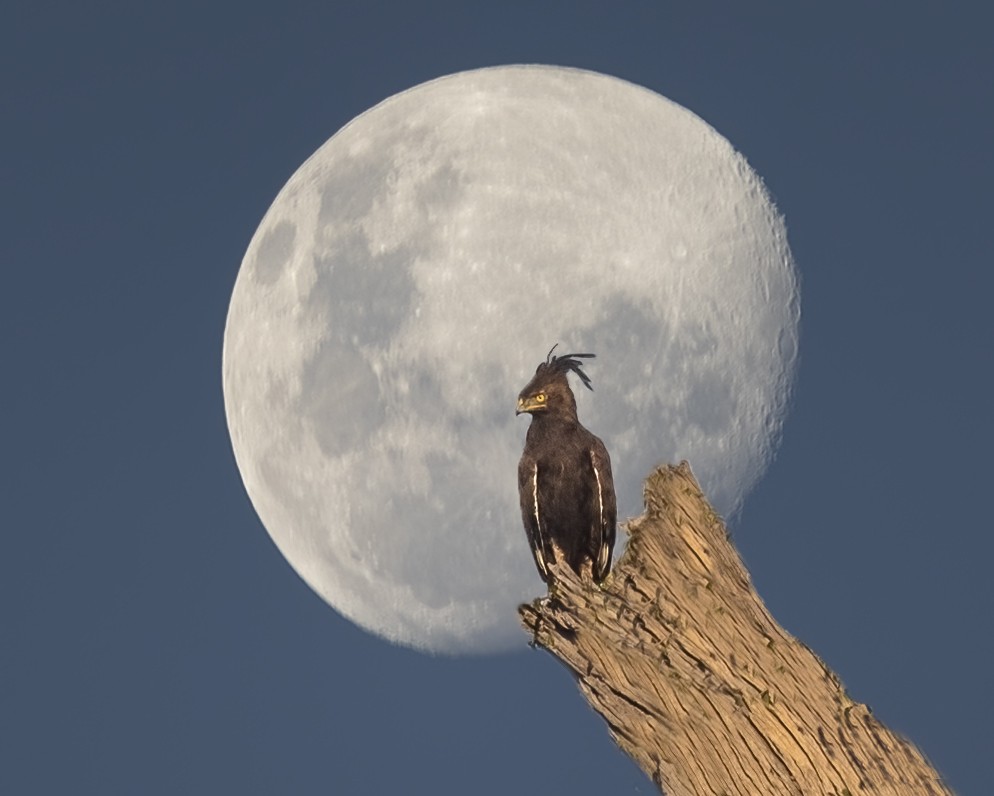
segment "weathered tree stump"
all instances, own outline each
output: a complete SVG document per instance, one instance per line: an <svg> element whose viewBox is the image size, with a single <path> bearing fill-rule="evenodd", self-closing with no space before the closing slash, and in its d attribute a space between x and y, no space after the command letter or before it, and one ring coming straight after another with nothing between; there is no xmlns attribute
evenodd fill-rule
<svg viewBox="0 0 994 796"><path fill-rule="evenodd" d="M742 796L895 794L952 794L914 746L879 723L866 706L850 699L836 675L808 648L777 625L758 596L720 518L709 505L686 463L658 468L645 483L645 514L629 523L629 546L601 587L579 578L566 567L556 566L550 595L518 609L537 646L546 649L575 674L583 695L608 724L612 737L669 796Z"/></svg>

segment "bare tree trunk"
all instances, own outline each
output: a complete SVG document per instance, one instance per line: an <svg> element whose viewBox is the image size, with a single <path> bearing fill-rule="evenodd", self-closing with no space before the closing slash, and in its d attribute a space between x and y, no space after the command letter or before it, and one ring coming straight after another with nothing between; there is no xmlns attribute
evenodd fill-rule
<svg viewBox="0 0 994 796"><path fill-rule="evenodd" d="M630 545L601 588L558 565L549 597L518 609L537 646L546 649L574 673L588 702L605 718L616 741L669 796L776 796L783 794L854 796L861 794L952 794L918 750L875 720L866 706L852 700L834 674L813 652L778 626L758 596L722 522L705 499L687 464L657 468L645 483L645 515L629 523Z"/></svg>

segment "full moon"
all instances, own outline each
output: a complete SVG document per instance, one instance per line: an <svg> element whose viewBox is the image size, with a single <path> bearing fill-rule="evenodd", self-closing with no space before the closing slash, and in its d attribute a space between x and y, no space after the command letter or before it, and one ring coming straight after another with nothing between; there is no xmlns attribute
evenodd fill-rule
<svg viewBox="0 0 994 796"><path fill-rule="evenodd" d="M514 415L516 395L555 342L561 352L595 352L587 367L595 392L575 388L582 423L603 439L612 456L621 519L641 512L641 484L656 464L687 459L718 510L731 516L770 463L788 400L797 350L798 287L783 223L761 181L729 143L696 115L647 89L601 74L557 67L509 66L460 73L425 83L385 100L341 129L300 167L277 196L247 248L234 288L224 333L223 380L225 407L236 460L250 499L276 545L302 579L339 612L362 627L395 643L446 654L487 653L525 646L515 607L545 592L530 555L518 508L516 466L529 420Z"/></svg>

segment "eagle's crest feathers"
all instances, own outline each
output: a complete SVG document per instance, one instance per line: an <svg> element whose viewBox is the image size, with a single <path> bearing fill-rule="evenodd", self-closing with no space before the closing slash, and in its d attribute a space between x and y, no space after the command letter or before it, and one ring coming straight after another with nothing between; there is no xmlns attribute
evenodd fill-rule
<svg viewBox="0 0 994 796"><path fill-rule="evenodd" d="M586 387L592 391L591 380L582 369L583 364L578 358L594 358L596 354L588 353L573 353L557 356L552 353L558 346L558 342L550 350L544 363L540 364L536 372L536 377L540 374L546 374L550 376L561 374L565 376L570 371L576 373Z"/></svg>

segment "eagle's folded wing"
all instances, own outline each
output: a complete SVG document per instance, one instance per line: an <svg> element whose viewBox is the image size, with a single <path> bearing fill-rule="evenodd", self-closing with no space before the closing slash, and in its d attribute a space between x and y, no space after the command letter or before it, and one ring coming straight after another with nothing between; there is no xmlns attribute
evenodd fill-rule
<svg viewBox="0 0 994 796"><path fill-rule="evenodd" d="M594 535L591 548L596 554L593 563L593 574L596 581L600 582L609 571L616 532L616 500L609 454L600 439L595 437L595 442L590 451L590 457L595 479L596 503L597 513L594 519L592 531Z"/></svg>

